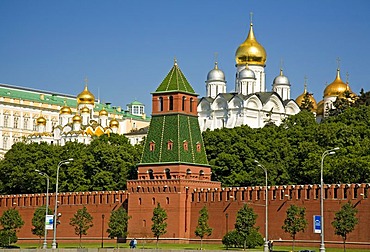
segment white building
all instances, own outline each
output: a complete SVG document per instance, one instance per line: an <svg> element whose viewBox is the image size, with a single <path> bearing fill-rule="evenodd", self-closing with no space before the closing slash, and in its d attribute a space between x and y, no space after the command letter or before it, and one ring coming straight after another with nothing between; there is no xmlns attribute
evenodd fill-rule
<svg viewBox="0 0 370 252"><path fill-rule="evenodd" d="M215 67L208 73L206 83L206 92L207 96L200 99L198 106L199 123L202 130L210 129L211 130L224 127L231 128L243 125L247 125L253 128L263 127L267 122L279 125L286 116L297 114L300 110L299 106L294 100L290 98L290 83L288 78L284 76L281 68L280 74L273 80L272 91L267 91L265 80L265 66L267 55L263 46L256 40L253 29L253 25L251 22L249 34L247 38L238 48L235 55L236 65L235 91L231 92L226 92L226 81L224 72L218 68L217 61Z"/></svg>

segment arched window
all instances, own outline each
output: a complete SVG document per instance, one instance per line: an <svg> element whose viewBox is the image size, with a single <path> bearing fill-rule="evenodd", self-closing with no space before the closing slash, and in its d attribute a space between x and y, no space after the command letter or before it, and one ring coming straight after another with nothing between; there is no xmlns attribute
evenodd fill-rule
<svg viewBox="0 0 370 252"><path fill-rule="evenodd" d="M149 177L152 181L154 178L153 170L151 169L148 170Z"/></svg>
<svg viewBox="0 0 370 252"><path fill-rule="evenodd" d="M155 205L156 203L156 201L154 197L152 199L152 204Z"/></svg>
<svg viewBox="0 0 370 252"><path fill-rule="evenodd" d="M150 151L154 151L155 149L155 143L153 140L149 143L149 147Z"/></svg>
<svg viewBox="0 0 370 252"><path fill-rule="evenodd" d="M190 98L190 112L193 112L193 105L194 99L192 98Z"/></svg>
<svg viewBox="0 0 370 252"><path fill-rule="evenodd" d="M185 109L185 102L186 98L184 95L182 98L182 111L186 110Z"/></svg>
<svg viewBox="0 0 370 252"><path fill-rule="evenodd" d="M170 202L170 201L169 197L166 197L166 204L169 204Z"/></svg>
<svg viewBox="0 0 370 252"><path fill-rule="evenodd" d="M159 97L159 111L163 111L163 97Z"/></svg>
<svg viewBox="0 0 370 252"><path fill-rule="evenodd" d="M196 145L197 152L200 152L201 150L201 145L198 141Z"/></svg>
<svg viewBox="0 0 370 252"><path fill-rule="evenodd" d="M172 111L174 106L173 100L173 96L170 96L169 99L169 110Z"/></svg>
<svg viewBox="0 0 370 252"><path fill-rule="evenodd" d="M183 142L183 147L185 151L188 151L188 143L185 139Z"/></svg>
<svg viewBox="0 0 370 252"><path fill-rule="evenodd" d="M168 150L172 150L173 148L173 141L171 140L170 139L167 143L167 148Z"/></svg>
<svg viewBox="0 0 370 252"><path fill-rule="evenodd" d="M142 200L143 199L139 198L139 202L138 202L140 206L142 204Z"/></svg>
<svg viewBox="0 0 370 252"><path fill-rule="evenodd" d="M166 168L165 171L166 179L171 179L170 169Z"/></svg>

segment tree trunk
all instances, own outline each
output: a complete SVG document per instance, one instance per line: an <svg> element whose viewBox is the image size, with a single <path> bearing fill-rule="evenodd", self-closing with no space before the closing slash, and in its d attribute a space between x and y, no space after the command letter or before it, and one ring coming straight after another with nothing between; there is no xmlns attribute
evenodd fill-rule
<svg viewBox="0 0 370 252"><path fill-rule="evenodd" d="M292 251L294 251L295 247L295 235L292 236L293 240Z"/></svg>
<svg viewBox="0 0 370 252"><path fill-rule="evenodd" d="M80 233L79 242L79 246L81 249L81 241L82 235Z"/></svg>
<svg viewBox="0 0 370 252"><path fill-rule="evenodd" d="M156 244L156 249L158 249L158 245L159 237L157 235Z"/></svg>
<svg viewBox="0 0 370 252"><path fill-rule="evenodd" d="M344 237L343 242L344 248L344 252L346 252L346 239Z"/></svg>
<svg viewBox="0 0 370 252"><path fill-rule="evenodd" d="M202 239L204 238L201 237L200 250L202 250Z"/></svg>

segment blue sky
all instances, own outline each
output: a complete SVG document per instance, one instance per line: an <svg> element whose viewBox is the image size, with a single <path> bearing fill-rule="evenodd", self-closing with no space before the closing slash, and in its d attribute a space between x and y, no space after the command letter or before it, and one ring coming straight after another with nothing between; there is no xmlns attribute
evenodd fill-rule
<svg viewBox="0 0 370 252"><path fill-rule="evenodd" d="M174 57L178 60L179 66L199 96L205 96L205 82L207 74L214 66L214 55L217 51L219 66L225 73L228 84L227 92L234 90L235 63L235 51L248 35L251 11L252 13L256 39L265 47L267 53L266 72L266 85L269 92L273 80L278 74L282 62L284 73L291 81L291 97L295 98L303 92L304 77L307 76L308 91L313 93L317 101L321 100L325 86L334 80L339 56L342 78L345 82L348 71L350 87L357 94L362 87L366 91L370 91L370 1L366 0L313 0L309 1L289 0L282 1L272 0L163 0L153 1L98 0L0 0L0 82L25 87L75 95L83 91L85 75L89 80L89 89L104 102L123 107L128 103L136 99L146 104L146 113L151 113L151 92L156 89L173 65Z"/></svg>

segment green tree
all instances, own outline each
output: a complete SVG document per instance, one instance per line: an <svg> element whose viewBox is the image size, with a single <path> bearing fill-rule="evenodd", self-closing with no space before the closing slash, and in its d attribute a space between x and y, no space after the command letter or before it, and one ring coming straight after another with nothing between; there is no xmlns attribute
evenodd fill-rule
<svg viewBox="0 0 370 252"><path fill-rule="evenodd" d="M202 249L202 245L203 239L205 235L210 236L212 233L212 228L209 226L208 221L209 217L208 214L208 210L205 205L200 211L199 213L200 215L198 219L198 224L195 230L195 235L199 237L200 237L201 241L200 245L200 249Z"/></svg>
<svg viewBox="0 0 370 252"><path fill-rule="evenodd" d="M335 217L333 223L332 221L332 226L333 226L335 230L335 234L341 236L343 240L344 251L346 251L346 241L348 234L352 232L357 224L358 224L358 219L356 216L357 212L358 212L356 208L349 202L345 204L344 204L339 211L335 213Z"/></svg>
<svg viewBox="0 0 370 252"><path fill-rule="evenodd" d="M153 212L152 223L151 230L154 236L155 238L156 236L156 248L158 248L158 245L159 237L167 232L167 221L166 223L167 218L167 214L165 210L160 205L158 202L157 207L154 208Z"/></svg>
<svg viewBox="0 0 370 252"><path fill-rule="evenodd" d="M303 98L302 102L300 106L301 111L302 110L305 110L311 112L312 112L313 108L313 102L311 101L311 97L314 95L311 93L305 92Z"/></svg>
<svg viewBox="0 0 370 252"><path fill-rule="evenodd" d="M1 217L0 218L0 224L3 228L0 232L0 238L1 246L9 246L9 245L17 242L17 237L16 233L24 224L24 222L21 217L17 209L9 209L5 211L4 211Z"/></svg>
<svg viewBox="0 0 370 252"><path fill-rule="evenodd" d="M127 231L128 221L130 218L127 213L125 209L121 207L116 210L111 212L111 214L109 220L107 232L109 233L108 237L112 239L117 238L117 247L118 245L118 238L127 236Z"/></svg>
<svg viewBox="0 0 370 252"><path fill-rule="evenodd" d="M31 229L32 233L33 234L39 237L39 245L41 241L41 239L45 233L45 227L46 219L45 221L46 216L45 215L46 211L45 207L47 206L41 206L36 209L33 216L32 221L33 228ZM48 212L48 214L52 214L52 211L49 207Z"/></svg>
<svg viewBox="0 0 370 252"><path fill-rule="evenodd" d="M247 238L245 246L244 243L244 238L236 231L238 230L233 230L229 232L223 237L222 242L226 247L226 249L231 248L243 248L244 246L247 248L254 248L258 246L262 246L264 242L262 235L258 232L258 228L253 228Z"/></svg>
<svg viewBox="0 0 370 252"><path fill-rule="evenodd" d="M81 243L82 235L87 235L87 232L89 228L93 226L93 217L88 212L86 207L85 206L81 209L78 209L77 211L71 219L69 224L75 228L75 234L79 236L79 245L81 248Z"/></svg>
<svg viewBox="0 0 370 252"><path fill-rule="evenodd" d="M245 250L247 246L247 240L249 235L253 232L254 226L256 222L257 216L254 212L252 208L248 207L248 205L244 204L242 208L238 211L236 218L235 228L237 232L241 235L243 242L243 249Z"/></svg>
<svg viewBox="0 0 370 252"><path fill-rule="evenodd" d="M295 242L296 234L302 231L304 231L308 224L306 219L306 215L305 208L303 207L299 207L295 205L292 205L287 209L286 214L286 219L284 220L284 224L281 228L285 231L283 232L289 233L293 240L292 250L294 251Z"/></svg>

